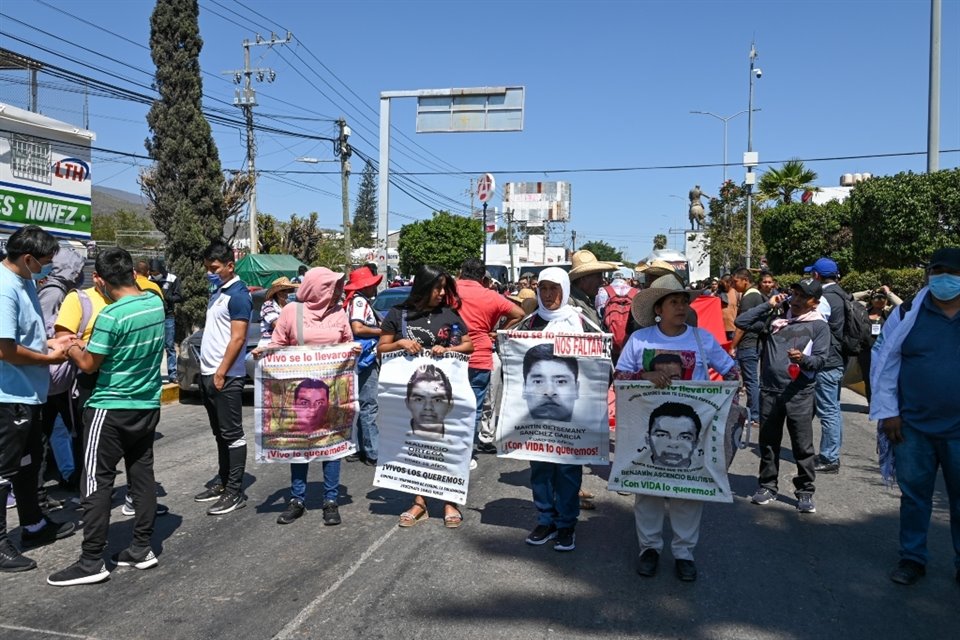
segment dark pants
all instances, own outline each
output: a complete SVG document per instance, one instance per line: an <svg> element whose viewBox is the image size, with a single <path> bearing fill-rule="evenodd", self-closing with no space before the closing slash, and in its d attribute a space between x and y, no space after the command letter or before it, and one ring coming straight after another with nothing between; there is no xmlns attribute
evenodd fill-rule
<svg viewBox="0 0 960 640"><path fill-rule="evenodd" d="M872 357L872 350L864 346L857 355L858 362L863 378L865 390L865 396L869 405L871 398L870 372Z"/></svg>
<svg viewBox="0 0 960 640"><path fill-rule="evenodd" d="M6 502L11 486L17 497L17 509L21 526L34 525L44 519L37 500L37 472L41 450L41 420L40 405L31 405L19 403L0 403L0 543L7 539L6 522Z"/></svg>
<svg viewBox="0 0 960 640"><path fill-rule="evenodd" d="M736 354L747 399L747 406L750 412L750 421L759 421L760 417L759 359L759 352L755 349L749 348L747 349L738 349Z"/></svg>
<svg viewBox="0 0 960 640"><path fill-rule="evenodd" d="M149 548L156 515L156 486L153 467L153 445L156 427L159 421L160 409L136 410L87 408L84 412L86 450L85 455L86 469L82 505L85 524L80 563L86 568L93 570L101 567L110 519L111 498L119 461L124 460L135 509L132 549L137 553Z"/></svg>
<svg viewBox="0 0 960 640"><path fill-rule="evenodd" d="M815 452L813 444L812 423L815 397L814 386L810 385L797 391L789 390L781 393L763 390L761 394L761 418L759 440L761 459L759 470L759 485L777 493L781 444L785 420L798 472L794 480L796 493L813 493L815 476Z"/></svg>
<svg viewBox="0 0 960 640"><path fill-rule="evenodd" d="M538 512L538 524L543 525L553 524L559 528L571 528L575 527L580 511L579 493L582 482L582 465L563 464L541 461L531 461L531 487L535 506Z"/></svg>
<svg viewBox="0 0 960 640"><path fill-rule="evenodd" d="M378 456L379 444L379 431L377 423L378 407L378 389L379 369L377 365L373 365L357 372L359 411L357 423L358 435L358 444L361 452L366 460L376 460Z"/></svg>
<svg viewBox="0 0 960 640"><path fill-rule="evenodd" d="M218 455L218 472L220 481L228 492L233 495L241 493L247 451L242 422L242 394L246 377L226 377L222 390L217 390L213 383L214 375L201 375L200 386L201 396L209 418L210 426L217 443Z"/></svg>
<svg viewBox="0 0 960 640"><path fill-rule="evenodd" d="M77 467L73 466L74 472L66 476L56 460L53 449L53 433L57 417L62 419L71 436L78 430L75 420L73 397L71 390L59 394L49 395L47 400L42 409L42 458L39 465L38 474L38 482L41 487L45 481L50 479L68 481L76 474ZM71 453L75 461L76 457L72 451L73 437L70 441Z"/></svg>

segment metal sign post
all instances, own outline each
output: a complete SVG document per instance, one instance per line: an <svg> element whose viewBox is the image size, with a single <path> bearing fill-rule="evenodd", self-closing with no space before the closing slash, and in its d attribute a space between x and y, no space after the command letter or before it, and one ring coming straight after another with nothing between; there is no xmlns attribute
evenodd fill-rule
<svg viewBox="0 0 960 640"><path fill-rule="evenodd" d="M495 180L493 174L486 173L478 179L477 186L477 196L483 207L483 218L482 222L483 228L483 261L486 266L487 258L487 210L489 202L493 197L495 190Z"/></svg>

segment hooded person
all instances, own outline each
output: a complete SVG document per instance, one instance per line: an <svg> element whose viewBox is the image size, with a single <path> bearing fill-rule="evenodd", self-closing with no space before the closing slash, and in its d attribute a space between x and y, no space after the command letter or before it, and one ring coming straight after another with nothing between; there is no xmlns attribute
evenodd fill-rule
<svg viewBox="0 0 960 640"><path fill-rule="evenodd" d="M53 269L38 288L37 294L43 316L48 337L54 337L54 325L61 305L68 292L82 286L84 278L83 270L84 258L71 248L62 248L54 256L52 263Z"/></svg>
<svg viewBox="0 0 960 640"><path fill-rule="evenodd" d="M304 273L297 294L297 302L285 305L282 309L271 336L269 348L301 345L333 345L352 342L353 336L347 317L340 303L344 285L344 274L335 272L323 267L315 267ZM329 388L323 380L308 380L301 381L294 398L294 410L297 415L294 430L308 434L326 427L327 408L330 400ZM302 516L305 511L308 466L307 462L292 462L291 467L291 496L286 509L277 519L277 524L290 524ZM341 523L338 505L341 460L322 460L324 482L323 525L336 525ZM254 351L254 357L258 357L262 352L259 348ZM361 350L358 344L354 350ZM350 450L344 449L345 456Z"/></svg>

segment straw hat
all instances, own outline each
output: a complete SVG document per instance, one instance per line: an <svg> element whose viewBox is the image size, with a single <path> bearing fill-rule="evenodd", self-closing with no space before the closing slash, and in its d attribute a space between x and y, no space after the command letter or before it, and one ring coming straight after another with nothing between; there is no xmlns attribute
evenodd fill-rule
<svg viewBox="0 0 960 640"><path fill-rule="evenodd" d="M656 259L649 263L637 266L636 271L644 274L646 279L651 282L665 275L672 275L682 284L681 276L676 271L675 267L668 262L660 259Z"/></svg>
<svg viewBox="0 0 960 640"><path fill-rule="evenodd" d="M574 253L571 258L572 267L569 273L569 279L572 282L584 276L604 272L613 271L617 269L616 265L606 262L598 261L595 255L588 250L581 250Z"/></svg>
<svg viewBox="0 0 960 640"><path fill-rule="evenodd" d="M278 293L285 290L296 290L301 285L292 282L285 276L276 279L271 283L271 287L267 290L264 300L270 300Z"/></svg>
<svg viewBox="0 0 960 640"><path fill-rule="evenodd" d="M639 327L644 328L656 325L654 308L659 301L669 295L676 293L685 293L692 301L699 293L685 288L674 274L668 274L658 278L652 282L651 286L638 292L634 298L631 309L632 316Z"/></svg>
<svg viewBox="0 0 960 640"><path fill-rule="evenodd" d="M369 267L365 266L354 270L349 275L349 281L343 288L347 292L362 290L368 287L378 285L383 279L383 274L374 275L372 271Z"/></svg>

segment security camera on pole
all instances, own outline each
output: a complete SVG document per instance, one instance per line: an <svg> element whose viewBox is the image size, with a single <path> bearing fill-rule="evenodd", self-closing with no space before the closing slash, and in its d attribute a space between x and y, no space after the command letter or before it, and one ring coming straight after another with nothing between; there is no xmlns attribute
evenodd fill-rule
<svg viewBox="0 0 960 640"><path fill-rule="evenodd" d="M483 261L486 265L487 255L487 208L495 193L495 180L493 175L489 173L485 173L478 179L477 186L477 196L483 207L483 231L484 235L483 248Z"/></svg>
<svg viewBox="0 0 960 640"><path fill-rule="evenodd" d="M752 246L752 190L756 178L753 170L758 164L758 153L754 152L752 146L753 83L755 77L759 79L762 75L762 70L755 67L755 60L758 56L754 43L751 42L749 80L748 119L748 148L744 155L743 165L748 169L745 180L747 191L746 203L747 207L746 236L746 248L745 263L747 268L751 268Z"/></svg>

